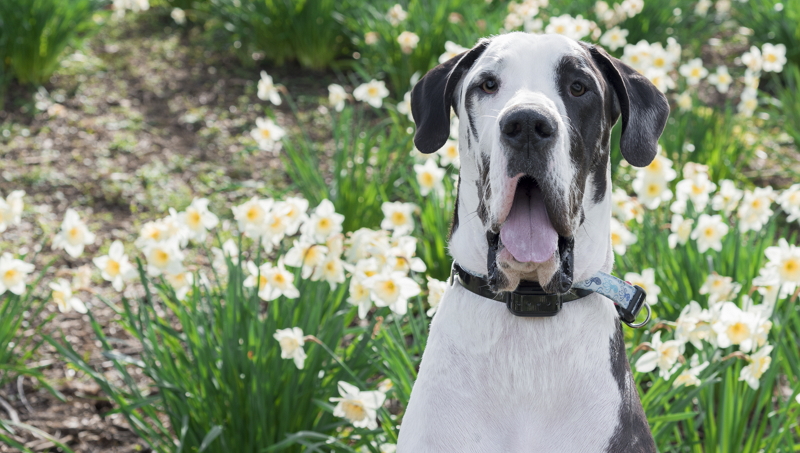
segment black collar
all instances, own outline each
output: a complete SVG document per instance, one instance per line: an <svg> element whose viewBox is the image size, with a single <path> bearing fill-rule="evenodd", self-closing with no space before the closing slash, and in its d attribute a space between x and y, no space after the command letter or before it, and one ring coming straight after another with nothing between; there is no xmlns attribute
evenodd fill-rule
<svg viewBox="0 0 800 453"><path fill-rule="evenodd" d="M554 316L560 311L562 303L577 300L590 295L593 291L575 288L564 294L552 294L545 292L538 282L522 281L515 291L495 293L489 289L488 281L484 278L475 276L467 272L457 264L453 263L450 281L456 282L469 291L479 296L499 302L505 303L509 311L516 316L529 317L547 317Z"/></svg>

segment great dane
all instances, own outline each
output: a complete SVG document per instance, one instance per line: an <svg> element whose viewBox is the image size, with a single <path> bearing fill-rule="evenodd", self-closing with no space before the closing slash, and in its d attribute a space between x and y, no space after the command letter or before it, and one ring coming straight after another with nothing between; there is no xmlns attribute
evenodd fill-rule
<svg viewBox="0 0 800 453"><path fill-rule="evenodd" d="M475 47L432 69L413 87L411 105L416 127L415 144L422 153L433 153L448 140L451 107L459 118L460 181L450 240L450 251L462 277L483 282L492 295L516 291L523 284L538 282L546 293L566 294L574 283L613 268L613 254L610 241L611 193L609 152L612 126L622 117L621 153L630 164L641 167L652 162L670 109L666 99L647 79L600 48L558 35L510 33L479 41ZM594 293L568 303L554 317L515 317L502 304L467 289L460 278L452 279L433 321L418 377L400 428L399 453L584 452L656 452L655 445L631 374L617 312L609 299Z"/></svg>

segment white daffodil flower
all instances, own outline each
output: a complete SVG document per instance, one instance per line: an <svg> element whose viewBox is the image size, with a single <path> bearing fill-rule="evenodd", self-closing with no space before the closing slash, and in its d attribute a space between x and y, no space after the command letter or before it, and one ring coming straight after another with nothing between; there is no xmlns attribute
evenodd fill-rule
<svg viewBox="0 0 800 453"><path fill-rule="evenodd" d="M728 277L722 276L716 273L711 273L707 278L699 291L700 294L708 294L708 301L710 306L717 302L730 301L734 300L741 289L741 285L733 281L732 277Z"/></svg>
<svg viewBox="0 0 800 453"><path fill-rule="evenodd" d="M740 232L755 231L760 231L763 226L768 222L773 213L771 205L775 195L773 190L770 186L762 188L756 188L752 191L746 190L744 193L743 199L737 211L737 216L740 220L739 225Z"/></svg>
<svg viewBox="0 0 800 453"><path fill-rule="evenodd" d="M25 194L25 192L21 190L17 190L12 192L4 199L0 196L0 232L4 232L9 225L19 224L21 220L21 214L23 210L23 203L22 199Z"/></svg>
<svg viewBox="0 0 800 453"><path fill-rule="evenodd" d="M629 33L629 30L622 29L617 26L606 31L600 38L600 44L612 51L614 51L626 45L627 41L626 39Z"/></svg>
<svg viewBox="0 0 800 453"><path fill-rule="evenodd" d="M285 130L279 126L270 118L256 118L256 128L250 131L251 137L257 142L259 147L261 150L277 152L279 148L275 146L275 143L281 140L286 134Z"/></svg>
<svg viewBox="0 0 800 453"><path fill-rule="evenodd" d="M334 416L345 418L352 422L354 427L358 428L377 429L377 411L383 404L385 400L385 394L379 391L361 391L353 385L343 381L339 381L338 386L340 397L330 398L330 401L338 403L335 407L333 413Z"/></svg>
<svg viewBox="0 0 800 453"><path fill-rule="evenodd" d="M103 279L110 282L116 291L122 291L125 281L136 276L136 270L129 261L127 256L124 252L124 246L119 240L115 240L110 246L108 254L103 256L93 258L93 262L101 271L101 275Z"/></svg>
<svg viewBox="0 0 800 453"><path fill-rule="evenodd" d="M412 32L408 31L404 31L398 36L397 41L401 47L401 51L406 54L410 54L417 46L420 39L418 35Z"/></svg>
<svg viewBox="0 0 800 453"><path fill-rule="evenodd" d="M771 359L770 355L773 348L773 345L766 345L753 354L748 356L749 364L741 369L739 380L744 381L753 389L756 390L759 388L760 384L759 380L762 376L769 368L771 363Z"/></svg>
<svg viewBox="0 0 800 453"><path fill-rule="evenodd" d="M301 237L294 242L292 248L288 251L284 257L284 261L286 265L294 267L302 267L301 278L309 278L314 272L315 268L321 265L325 260L328 250L326 246L318 245L301 236Z"/></svg>
<svg viewBox="0 0 800 453"><path fill-rule="evenodd" d="M425 272L427 268L424 262L419 258L414 256L416 252L417 239L409 236L401 236L393 238L393 245L388 254L389 256L394 258L393 263L391 261L388 263L392 268L392 270L402 272L406 274L410 271L419 272Z"/></svg>
<svg viewBox="0 0 800 453"><path fill-rule="evenodd" d="M175 274L183 271L183 267L182 263L184 256L178 245L177 240L173 239L149 245L144 251L147 262L147 267L148 275L155 277L164 273Z"/></svg>
<svg viewBox="0 0 800 453"><path fill-rule="evenodd" d="M164 279L170 284L175 291L178 300L184 300L186 296L193 286L193 274L190 272L183 271L173 274L166 272L163 275Z"/></svg>
<svg viewBox="0 0 800 453"><path fill-rule="evenodd" d="M699 374L708 367L710 363L707 361L697 365L698 360L696 355L692 357L692 366L686 369L679 374L673 382L673 387L678 387L682 385L686 387L693 386L698 386L702 383L699 378Z"/></svg>
<svg viewBox="0 0 800 453"><path fill-rule="evenodd" d="M697 85L700 81L708 75L708 70L703 67L701 58L696 58L679 67L679 73L685 77L688 85Z"/></svg>
<svg viewBox="0 0 800 453"><path fill-rule="evenodd" d="M451 41L446 41L445 46L445 52L439 57L438 62L441 64L455 57L464 52L470 50L457 44Z"/></svg>
<svg viewBox="0 0 800 453"><path fill-rule="evenodd" d="M347 302L358 307L358 315L360 319L365 319L372 306L372 301L369 288L364 283L365 277L360 277L354 274L350 281L348 297Z"/></svg>
<svg viewBox="0 0 800 453"><path fill-rule="evenodd" d="M671 234L668 237L668 244L671 249L674 249L678 244L685 245L689 238L692 231L692 227L694 223L694 219L685 219L680 215L676 214L672 216L670 227Z"/></svg>
<svg viewBox="0 0 800 453"><path fill-rule="evenodd" d="M66 213L59 232L54 238L52 247L54 250L63 249L73 258L77 258L83 253L85 245L93 244L96 236L89 231L86 225L80 218L77 212L70 208L66 212Z"/></svg>
<svg viewBox="0 0 800 453"><path fill-rule="evenodd" d="M640 287L645 290L647 296L645 301L652 306L658 302L658 296L661 290L659 286L655 284L655 278L654 269L650 268L643 270L641 274L629 272L624 275L624 280Z"/></svg>
<svg viewBox="0 0 800 453"><path fill-rule="evenodd" d="M395 235L403 235L411 233L414 228L413 212L417 209L416 205L411 203L397 202L384 202L381 207L384 214L384 218L381 224L381 228L385 230L393 231Z"/></svg>
<svg viewBox="0 0 800 453"><path fill-rule="evenodd" d="M277 329L273 337L279 342L281 349L281 358L286 359L293 359L297 368L301 370L304 368L304 362L307 356L303 348L304 344L304 337L302 329L298 327L283 329Z"/></svg>
<svg viewBox="0 0 800 453"><path fill-rule="evenodd" d="M784 212L788 215L787 222L793 222L800 219L800 184L795 184L782 192L777 198L777 202L781 207Z"/></svg>
<svg viewBox="0 0 800 453"><path fill-rule="evenodd" d="M195 198L185 211L179 214L179 218L181 222L185 227L189 238L194 240L201 241L205 240L208 230L216 227L219 221L217 216L208 210L209 200L205 198Z"/></svg>
<svg viewBox="0 0 800 453"><path fill-rule="evenodd" d="M323 243L331 236L341 233L344 216L335 212L335 207L328 199L324 199L304 223L300 228L301 233L303 236L319 243Z"/></svg>
<svg viewBox="0 0 800 453"><path fill-rule="evenodd" d="M56 282L51 282L49 285L52 291L52 298L57 305L60 312L64 313L73 310L84 315L88 310L82 301L76 297L73 296L72 289L69 282L64 279L60 279Z"/></svg>
<svg viewBox="0 0 800 453"><path fill-rule="evenodd" d="M386 18L389 23L393 26L396 26L407 18L408 13L404 10L400 4L396 4L391 7L387 13Z"/></svg>
<svg viewBox="0 0 800 453"><path fill-rule="evenodd" d="M725 180L720 181L719 190L714 196L711 201L712 209L716 211L721 211L726 214L733 212L737 207L739 202L742 198L744 192L736 187L736 185L733 181L725 179Z"/></svg>
<svg viewBox="0 0 800 453"><path fill-rule="evenodd" d="M238 223L239 230L249 237L256 239L261 237L264 233L268 215L274 203L273 199L261 199L254 197L242 205L233 207L232 209L235 219Z"/></svg>
<svg viewBox="0 0 800 453"><path fill-rule="evenodd" d="M366 279L363 283L370 289L372 299L377 307L389 307L396 315L403 315L407 312L408 306L408 299L419 294L421 290L418 284L408 277L402 272L383 272Z"/></svg>
<svg viewBox="0 0 800 453"><path fill-rule="evenodd" d="M782 71L783 67L787 63L786 54L786 46L783 44L774 45L770 43L766 43L761 47L762 61L762 69L766 72L774 72L778 73Z"/></svg>
<svg viewBox="0 0 800 453"><path fill-rule="evenodd" d="M718 67L716 72L708 76L708 82L717 88L720 93L727 93L733 81L733 79L728 70L726 66L723 65Z"/></svg>
<svg viewBox="0 0 800 453"><path fill-rule="evenodd" d="M436 312L446 289L449 286L447 282L435 279L428 276L427 278L428 282L427 289L428 287L428 298L427 300L430 307L426 312L427 316L432 317Z"/></svg>
<svg viewBox="0 0 800 453"><path fill-rule="evenodd" d="M273 78L268 75L266 71L261 71L260 76L261 76L257 88L258 88L257 97L262 100L268 100L275 105L281 105L282 102L278 88L273 82Z"/></svg>
<svg viewBox="0 0 800 453"><path fill-rule="evenodd" d="M627 246L635 243L637 239L635 235L628 230L624 225L615 219L611 217L611 227L610 231L611 237L611 246L618 255L624 255L627 250Z"/></svg>
<svg viewBox="0 0 800 453"><path fill-rule="evenodd" d="M661 341L661 331L657 331L654 335L650 344L653 350L644 353L635 363L635 369L641 373L652 372L657 366L659 369L659 375L663 378L668 379L674 370L673 366L677 361L683 350L683 343L676 340Z"/></svg>
<svg viewBox="0 0 800 453"><path fill-rule="evenodd" d="M458 144L459 143L455 140L450 139L445 142L444 146L437 151L440 157L440 164L444 167L451 164L456 168L460 168L460 162Z"/></svg>
<svg viewBox="0 0 800 453"><path fill-rule="evenodd" d="M337 112L341 112L344 108L346 100L348 95L343 87L337 84L332 84L328 86L329 95L328 99L330 104Z"/></svg>
<svg viewBox="0 0 800 453"><path fill-rule="evenodd" d="M403 101L397 104L397 111L402 114L407 116L408 120L412 122L414 121L413 116L411 105L411 91L404 93Z"/></svg>
<svg viewBox="0 0 800 453"><path fill-rule="evenodd" d="M376 108L380 108L382 105L383 99L389 95L389 92L385 85L385 82L374 79L359 86L353 91L353 97L359 101L365 102Z"/></svg>
<svg viewBox="0 0 800 453"><path fill-rule="evenodd" d="M427 195L432 191L439 195L444 194L444 186L442 182L444 179L445 169L440 167L432 159L428 159L424 165L414 165L414 171L417 175L417 181L420 193L423 197Z"/></svg>
<svg viewBox="0 0 800 453"><path fill-rule="evenodd" d="M22 295L25 290L26 285L25 281L27 276L35 269L34 265L15 258L9 253L5 252L0 257L0 295L8 291L16 295Z"/></svg>
<svg viewBox="0 0 800 453"><path fill-rule="evenodd" d="M800 247L788 244L785 238L780 238L777 246L766 247L765 254L769 261L766 267L774 272L781 283L787 283L794 286L800 285Z"/></svg>
<svg viewBox="0 0 800 453"><path fill-rule="evenodd" d="M752 345L753 337L756 327L753 316L744 312L733 302L722 302L720 308L718 317L712 324L712 328L716 334L716 343L718 347L725 348L735 345L740 345L740 347L746 350L750 350Z"/></svg>
<svg viewBox="0 0 800 453"><path fill-rule="evenodd" d="M709 323L711 316L708 310L704 310L696 301L693 300L683 308L679 316L675 322L675 330L674 339L682 343L690 342L698 349L702 349L702 341L707 340L713 332Z"/></svg>
<svg viewBox="0 0 800 453"><path fill-rule="evenodd" d="M703 253L710 248L717 251L721 251L722 247L722 238L727 234L729 227L719 215L710 216L706 214L701 214L697 222L697 224L690 237L697 241L698 251Z"/></svg>

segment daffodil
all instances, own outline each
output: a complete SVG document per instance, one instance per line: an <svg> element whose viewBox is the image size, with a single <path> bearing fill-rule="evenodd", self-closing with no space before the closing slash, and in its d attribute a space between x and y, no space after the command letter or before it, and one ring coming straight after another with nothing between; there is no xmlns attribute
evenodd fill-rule
<svg viewBox="0 0 800 453"><path fill-rule="evenodd" d="M257 97L262 100L268 100L275 105L280 105L282 102L278 88L273 82L273 78L268 75L266 71L261 71L260 76L261 76L257 87L258 88Z"/></svg>
<svg viewBox="0 0 800 453"><path fill-rule="evenodd" d="M70 257L77 258L82 254L85 246L93 243L95 239L95 235L89 231L86 225L80 218L77 212L70 208L67 210L59 232L55 237L53 241L53 249L64 249Z"/></svg>
<svg viewBox="0 0 800 453"><path fill-rule="evenodd" d="M111 244L108 254L103 256L93 258L93 262L101 271L101 277L105 280L111 282L113 287L117 291L122 291L125 281L136 276L136 270L129 261L127 256L124 252L124 247L121 241L116 240Z"/></svg>
<svg viewBox="0 0 800 453"><path fill-rule="evenodd" d="M408 299L419 294L421 290L418 284L404 273L395 271L393 272L383 272L368 278L364 283L371 291L371 297L377 307L388 307L396 314L403 315L407 312L408 306Z"/></svg>
<svg viewBox="0 0 800 453"><path fill-rule="evenodd" d="M35 269L34 265L15 258L9 253L5 252L0 257L0 295L8 291L16 295L21 295L25 290L26 285L25 281L28 275Z"/></svg>
<svg viewBox="0 0 800 453"><path fill-rule="evenodd" d="M377 428L377 411L383 404L385 400L385 394L379 391L361 391L353 385L339 380L338 385L340 397L329 398L331 402L339 403L335 406L333 413L334 416L346 418L357 428L364 428L372 430Z"/></svg>
<svg viewBox="0 0 800 453"><path fill-rule="evenodd" d="M64 279L60 279L56 282L51 282L49 285L52 291L52 298L57 305L60 312L64 313L73 310L84 315L88 310L82 301L76 297L73 296L72 289L69 282Z"/></svg>
<svg viewBox="0 0 800 453"><path fill-rule="evenodd" d="M273 336L279 343L281 350L281 358L286 359L292 359L298 369L302 370L304 367L304 362L307 356L303 348L304 344L304 337L302 329L298 327L283 329L277 329Z"/></svg>
<svg viewBox="0 0 800 453"><path fill-rule="evenodd" d="M645 353L636 361L635 366L637 372L644 373L652 371L657 367L659 368L659 375L664 378L668 379L674 370L673 366L677 361L683 350L683 344L676 340L661 341L661 331L657 331L653 337L650 343L652 350Z"/></svg>
<svg viewBox="0 0 800 453"><path fill-rule="evenodd" d="M729 229L728 225L723 220L719 215L710 216L706 214L701 214L693 231L690 237L697 241L698 250L702 253L706 251L710 248L717 251L721 251L722 247L722 239L727 233Z"/></svg>
<svg viewBox="0 0 800 453"><path fill-rule="evenodd" d="M384 82L373 79L369 82L358 86L353 92L353 97L357 100L367 103L376 108L380 108L382 105L383 99L389 95L389 91L386 88Z"/></svg>
<svg viewBox="0 0 800 453"><path fill-rule="evenodd" d="M4 199L0 196L0 232L4 232L9 225L19 224L21 220L21 214L23 210L23 203L22 199L25 193L23 190L17 190L12 192Z"/></svg>

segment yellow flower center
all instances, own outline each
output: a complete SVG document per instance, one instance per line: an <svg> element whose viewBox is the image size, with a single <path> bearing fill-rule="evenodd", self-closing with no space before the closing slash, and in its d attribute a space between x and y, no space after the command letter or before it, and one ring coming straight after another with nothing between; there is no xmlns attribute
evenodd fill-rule
<svg viewBox="0 0 800 453"><path fill-rule="evenodd" d="M157 266L164 266L169 260L169 254L166 252L162 250L156 250L153 255L154 260Z"/></svg>
<svg viewBox="0 0 800 453"><path fill-rule="evenodd" d="M659 68L666 66L666 61L663 57L659 57L653 60L653 66Z"/></svg>
<svg viewBox="0 0 800 453"><path fill-rule="evenodd" d="M659 194L660 192L660 188L658 184L656 183L652 183L647 186L647 188L646 193L650 196L655 196Z"/></svg>
<svg viewBox="0 0 800 453"><path fill-rule="evenodd" d="M261 214L261 210L256 206L252 206L254 207L249 208L246 214L246 218L250 221L254 221L259 218Z"/></svg>
<svg viewBox="0 0 800 453"><path fill-rule="evenodd" d="M764 55L764 60L771 63L776 62L778 58L777 57L775 54L768 54Z"/></svg>
<svg viewBox="0 0 800 453"><path fill-rule="evenodd" d="M77 241L80 239L81 234L81 230L77 227L73 227L68 231L68 235L70 240L70 242Z"/></svg>
<svg viewBox="0 0 800 453"><path fill-rule="evenodd" d="M266 139L270 139L271 137L271 131L268 129L260 129L260 131L262 138Z"/></svg>
<svg viewBox="0 0 800 453"><path fill-rule="evenodd" d="M374 87L369 87L367 90L369 96L372 97L377 97L378 95L378 89Z"/></svg>
<svg viewBox="0 0 800 453"><path fill-rule="evenodd" d="M404 225L407 221L406 215L401 212L397 211L392 214L391 219L391 220L393 224L398 226L400 225Z"/></svg>
<svg viewBox="0 0 800 453"><path fill-rule="evenodd" d="M264 287L268 285L268 280L266 276L262 275L259 278L259 290L262 290Z"/></svg>
<svg viewBox="0 0 800 453"><path fill-rule="evenodd" d="M433 186L434 182L434 178L432 174L428 172L427 172L420 174L420 182L423 186L428 187L429 187Z"/></svg>
<svg viewBox="0 0 800 453"><path fill-rule="evenodd" d="M284 275L281 273L276 273L273 278L277 285L282 285L286 283L286 279Z"/></svg>
<svg viewBox="0 0 800 453"><path fill-rule="evenodd" d="M705 237L710 238L714 236L715 234L715 229L712 227L706 227L703 232L703 233Z"/></svg>
<svg viewBox="0 0 800 453"><path fill-rule="evenodd" d="M731 325L728 329L728 335L732 343L739 344L750 336L750 330L746 323L738 322Z"/></svg>
<svg viewBox="0 0 800 453"><path fill-rule="evenodd" d="M18 271L14 269L8 269L4 274L4 280L8 281L12 281L17 278L18 274Z"/></svg>
<svg viewBox="0 0 800 453"><path fill-rule="evenodd" d="M191 210L187 212L187 217L189 225L193 228L196 228L201 222L201 217L200 213L195 210Z"/></svg>
<svg viewBox="0 0 800 453"><path fill-rule="evenodd" d="M800 268L800 262L796 259L790 259L785 261L783 267L783 271L786 273L792 273L798 271Z"/></svg>
<svg viewBox="0 0 800 453"><path fill-rule="evenodd" d="M321 218L318 223L318 227L322 230L326 230L331 227L331 220L327 218Z"/></svg>
<svg viewBox="0 0 800 453"><path fill-rule="evenodd" d="M621 236L617 233L611 233L611 240L612 244L616 245L621 243L623 241L622 240Z"/></svg>
<svg viewBox="0 0 800 453"><path fill-rule="evenodd" d="M109 259L105 267L105 272L112 276L112 277L118 275L120 272L120 263L114 260Z"/></svg>
<svg viewBox="0 0 800 453"><path fill-rule="evenodd" d="M367 415L366 410L360 402L356 401L342 401L342 407L346 418L353 421L359 421L364 419Z"/></svg>
<svg viewBox="0 0 800 453"><path fill-rule="evenodd" d="M697 67L691 69L690 76L693 78L699 78L701 74L701 69Z"/></svg>

